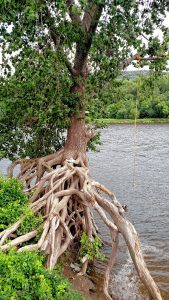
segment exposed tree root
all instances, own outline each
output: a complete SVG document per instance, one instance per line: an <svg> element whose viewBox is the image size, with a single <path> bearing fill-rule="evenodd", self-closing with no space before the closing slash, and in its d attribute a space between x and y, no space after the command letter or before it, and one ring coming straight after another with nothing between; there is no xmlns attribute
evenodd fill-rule
<svg viewBox="0 0 169 300"><path fill-rule="evenodd" d="M61 255L68 249L74 240L80 239L82 232L85 231L92 242L97 233L97 228L94 222L91 209L95 210L109 229L111 233L112 241L112 250L105 274L104 285L103 289L107 299L112 299L108 291L108 287L110 272L115 260L115 256L118 245L118 236L120 232L124 238L134 264L141 280L144 284L154 300L162 300L159 290L148 270L144 261L139 239L134 226L124 218L125 208L119 203L114 194L102 185L92 179L89 175L89 171L79 154L75 160L71 159L63 161L63 149L56 155L50 155L40 159L17 161L13 164L9 171L10 175L13 175L13 170L18 163L20 166L20 171L18 178L24 180L26 184L26 192L30 194L30 203L32 211L36 214L40 212L43 216L42 233L36 244L31 244L32 239L37 235L37 229L19 237L16 236L16 231L21 224L21 220L17 222L9 228L0 233L0 250L6 250L13 246L17 246L19 251L40 249L48 254L47 267L53 269ZM82 267L79 275L85 274L88 264L87 257L82 257ZM30 244L23 245L29 240Z"/></svg>

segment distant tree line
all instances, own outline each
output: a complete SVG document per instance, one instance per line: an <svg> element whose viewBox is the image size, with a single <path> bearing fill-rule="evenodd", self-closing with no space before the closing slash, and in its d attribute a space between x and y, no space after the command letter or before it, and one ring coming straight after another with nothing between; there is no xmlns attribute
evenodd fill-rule
<svg viewBox="0 0 169 300"><path fill-rule="evenodd" d="M163 74L159 76L152 73L148 76L141 75L133 78L121 78L114 80L103 87L101 91L94 91L90 96L89 105L89 109L91 118L111 118L124 119L128 118L132 119L136 117L139 118L165 118L169 117L169 74Z"/></svg>

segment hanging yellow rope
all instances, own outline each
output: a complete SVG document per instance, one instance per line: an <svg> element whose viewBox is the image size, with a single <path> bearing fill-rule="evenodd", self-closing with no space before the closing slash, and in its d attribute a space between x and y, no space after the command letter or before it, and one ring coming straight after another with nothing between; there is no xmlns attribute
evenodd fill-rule
<svg viewBox="0 0 169 300"><path fill-rule="evenodd" d="M136 99L135 108L135 113L134 128L134 149L133 153L134 151L133 167L133 177L132 184L133 190L135 189L136 185L136 164L137 148L137 101Z"/></svg>
<svg viewBox="0 0 169 300"><path fill-rule="evenodd" d="M134 116L135 114L134 123L134 136L133 140L134 140L133 146L134 148L133 153L134 151L133 168L133 173L132 186L133 190L135 190L136 184L136 166L137 152L138 148L137 137L137 126L138 110L138 103L139 93L141 81L140 82L140 77L139 78L139 79L137 83L137 89L135 105L135 111ZM138 66L138 70L140 70L140 61L139 56L137 59L139 67ZM140 76L140 73L139 75Z"/></svg>

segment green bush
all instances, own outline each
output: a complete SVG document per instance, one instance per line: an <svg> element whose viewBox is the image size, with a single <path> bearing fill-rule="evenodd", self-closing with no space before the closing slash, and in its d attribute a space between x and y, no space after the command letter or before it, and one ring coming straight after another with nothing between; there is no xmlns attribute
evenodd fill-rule
<svg viewBox="0 0 169 300"><path fill-rule="evenodd" d="M97 236L95 237L93 241L90 241L86 233L84 231L83 233L80 241L81 245L81 249L80 254L81 257L85 257L86 256L88 260L94 260L96 258L102 260L106 259L105 258L105 256L101 254L100 249L102 245L100 238Z"/></svg>
<svg viewBox="0 0 169 300"><path fill-rule="evenodd" d="M83 297L76 292L72 290L70 283L61 275L61 271L60 269L52 271L45 269L43 265L44 261L44 257L39 254L35 252L17 252L13 249L7 254L0 252L0 300L33 300L37 299L42 300L83 300Z"/></svg>
<svg viewBox="0 0 169 300"><path fill-rule="evenodd" d="M0 229L4 229L16 221L23 214L25 207L28 203L28 198L23 192L23 184L19 183L17 179L11 178L2 178L1 176L0 181Z"/></svg>
<svg viewBox="0 0 169 300"><path fill-rule="evenodd" d="M43 263L44 265L45 258L36 252L18 252L14 249L10 249L9 253L4 253L0 252L0 300L55 300L82 300L83 298L77 292L73 291L69 283L61 274L61 270L55 270L52 272L44 268ZM29 201L27 196L23 192L23 185L15 179L10 179L0 178L0 230L4 229L21 217L22 220L21 225L17 230L17 234L20 235L24 234L36 228L41 229L40 225L43 220L41 215L34 216L34 215L29 206Z"/></svg>
<svg viewBox="0 0 169 300"><path fill-rule="evenodd" d="M29 202L28 197L24 194L23 189L23 184L20 183L17 179L11 178L2 178L1 176L0 181L0 230L3 230L15 222L20 218L22 218L21 226L17 229L17 234L20 235L24 234L36 228L41 224L43 220L41 215L35 216L34 215L29 206Z"/></svg>
<svg viewBox="0 0 169 300"><path fill-rule="evenodd" d="M24 212L24 217L21 223L21 225L17 230L17 234L20 235L26 234L26 233L38 228L43 221L43 218L41 214L38 214L35 218L34 212L33 214L32 210L28 207L27 206Z"/></svg>

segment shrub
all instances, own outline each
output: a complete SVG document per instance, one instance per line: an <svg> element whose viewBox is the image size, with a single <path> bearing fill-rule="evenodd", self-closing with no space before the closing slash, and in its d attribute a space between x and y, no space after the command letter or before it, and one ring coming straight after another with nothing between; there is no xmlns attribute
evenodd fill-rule
<svg viewBox="0 0 169 300"><path fill-rule="evenodd" d="M19 183L17 179L11 178L4 178L0 177L0 229L4 229L17 220L23 213L26 205L28 205L28 197L23 193L22 188L23 190L23 184Z"/></svg>
<svg viewBox="0 0 169 300"><path fill-rule="evenodd" d="M84 300L82 296L75 291L73 291L71 286L69 282L61 274L61 270L59 269L52 271L45 269L43 265L44 261L44 257L36 252L17 252L13 249L7 254L0 252L0 300L33 300L37 299L42 300Z"/></svg>
<svg viewBox="0 0 169 300"><path fill-rule="evenodd" d="M10 249L9 253L4 253L0 252L0 300L33 300L37 299L42 300L83 300L82 296L72 290L69 282L61 274L61 270L55 270L52 272L48 270L43 266L45 259L43 256L36 252L18 252L14 249ZM0 177L0 230L4 229L14 222L21 218L21 225L17 230L17 234L20 235L24 234L36 228L41 229L40 223L44 222L41 215L34 216L29 205L29 199L23 192L23 186L17 179L6 179Z"/></svg>
<svg viewBox="0 0 169 300"><path fill-rule="evenodd" d="M17 179L11 178L4 178L0 177L0 230L3 230L7 228L7 227L15 222L20 218L22 219L21 226L18 228L17 233L19 235L25 234L30 231L31 231L36 228L41 224L43 220L41 215L35 216L31 210L29 206L29 201L28 197L24 194L23 189L23 184L18 181Z"/></svg>
<svg viewBox="0 0 169 300"><path fill-rule="evenodd" d="M22 235L26 234L26 233L38 228L43 221L43 218L41 214L37 215L36 218L30 207L26 207L24 213L24 217L21 223L21 226L17 229L17 233L18 235Z"/></svg>
<svg viewBox="0 0 169 300"><path fill-rule="evenodd" d="M100 249L102 245L100 238L97 236L95 237L93 241L90 241L86 233L84 231L83 233L80 242L81 243L81 247L80 256L82 257L86 256L88 260L94 260L96 258L102 260L106 259L105 258L105 256L100 253Z"/></svg>

